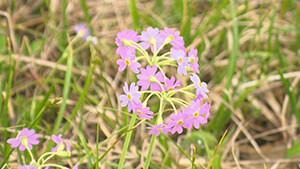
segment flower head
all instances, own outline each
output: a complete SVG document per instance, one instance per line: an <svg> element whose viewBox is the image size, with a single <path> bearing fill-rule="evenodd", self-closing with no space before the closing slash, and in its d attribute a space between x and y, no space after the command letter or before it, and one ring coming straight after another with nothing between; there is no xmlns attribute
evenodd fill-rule
<svg viewBox="0 0 300 169"><path fill-rule="evenodd" d="M154 43L156 46L156 50L163 44L163 40L161 36L160 37L159 29L157 28L148 27L147 30L148 31L143 31L140 36L140 40L143 41L139 44L146 50L151 46L151 49L153 53L154 51Z"/></svg>
<svg viewBox="0 0 300 169"><path fill-rule="evenodd" d="M94 36L88 36L86 40L91 42L95 45L98 45L98 42L96 37Z"/></svg>
<svg viewBox="0 0 300 169"><path fill-rule="evenodd" d="M165 134L168 134L168 127L167 129L165 124L160 124L158 125L152 125L151 127L147 127L145 128L150 129L149 134L154 134L156 137L159 136L159 135L161 132Z"/></svg>
<svg viewBox="0 0 300 169"><path fill-rule="evenodd" d="M135 104L140 102L139 97L140 99L141 95L138 91L138 87L137 86L136 87L134 82L130 84L130 89L128 89L128 85L126 81L125 84L123 88L123 89L125 93L126 94L120 95L119 99L121 100L121 106L124 107L128 104L128 110L129 112L133 109Z"/></svg>
<svg viewBox="0 0 300 169"><path fill-rule="evenodd" d="M196 89L196 94L198 94L196 95L201 94L206 100L208 97L206 93L210 92L209 91L207 88L207 84L205 82L201 82L199 77L194 73L193 73L191 77L190 75L190 79L193 83L194 88Z"/></svg>
<svg viewBox="0 0 300 169"><path fill-rule="evenodd" d="M35 135L35 130L31 129L30 131L28 128L23 128L18 134L16 138L12 138L7 140L7 143L11 144L11 147L14 148L19 147L20 152L21 151L23 151L27 148L26 147L30 150L32 149L32 145L35 145L39 143L38 138L39 137L36 133Z"/></svg>
<svg viewBox="0 0 300 169"><path fill-rule="evenodd" d="M129 51L127 51L126 54L122 53L120 54L122 58L123 59L119 59L118 58L117 63L119 66L118 70L121 71L123 71L128 65L134 73L139 73L138 67L139 69L141 66L141 64L137 62L134 61L136 57L135 58L135 54Z"/></svg>
<svg viewBox="0 0 300 169"><path fill-rule="evenodd" d="M180 36L180 32L178 31L174 32L173 29L169 28L164 28L164 32L162 29L160 32L160 36L166 40L171 42L169 43L176 49L178 49L185 50L184 45L184 41L182 37Z"/></svg>
<svg viewBox="0 0 300 169"><path fill-rule="evenodd" d="M138 42L139 41L139 37L137 36L137 32L136 32L132 30L123 30L123 31L118 33L116 39L116 43L118 47L116 51L117 54L121 54L121 53L125 54L129 51L133 53L135 53L135 48L126 44L125 42L128 41Z"/></svg>
<svg viewBox="0 0 300 169"><path fill-rule="evenodd" d="M149 65L145 68L147 69L142 68L140 69L141 73L142 74L138 74L137 77L139 80L137 83L138 86L142 86L141 90L144 91L148 89L150 85L151 92L152 91L163 91L158 83L159 82L163 82L164 80L164 78L161 72L160 71L156 73L157 69L157 66L155 65L152 67L150 67Z"/></svg>
<svg viewBox="0 0 300 169"><path fill-rule="evenodd" d="M190 67L190 65L188 63L188 59L185 55L185 52L183 50L179 50L172 48L171 47L171 52L170 57L176 60L177 60L178 66L178 67L177 71L180 76L183 74L186 75L187 73L186 69L184 68L186 67Z"/></svg>
<svg viewBox="0 0 300 169"><path fill-rule="evenodd" d="M199 73L199 69L198 69L199 67L197 53L197 49L194 49L194 47L192 47L189 52L188 55L189 61L190 59L190 64L192 68L195 73Z"/></svg>
<svg viewBox="0 0 300 169"><path fill-rule="evenodd" d="M82 34L82 38L85 40L87 40L87 39L90 34L90 30L87 28L86 27L83 23L81 23L76 25L75 24L74 29L77 34Z"/></svg>
<svg viewBox="0 0 300 169"><path fill-rule="evenodd" d="M177 111L177 114L174 113L169 116L173 119L172 120L168 120L166 121L167 123L167 128L169 128L169 130L173 135L176 131L179 135L180 134L183 132L183 124L188 117L190 115L186 112L185 111L186 109L182 111L182 114L181 111Z"/></svg>
<svg viewBox="0 0 300 169"><path fill-rule="evenodd" d="M197 129L199 128L199 124L203 124L207 123L207 118L209 117L210 113L209 114L210 104L204 103L201 107L201 100L194 100L196 101L191 101L191 106L186 108L187 113L189 113L189 118L184 122L183 126L186 128L191 129L192 125L193 126Z"/></svg>
<svg viewBox="0 0 300 169"><path fill-rule="evenodd" d="M52 148L51 151L52 152L56 152L57 151L59 147L64 147L63 142L61 139L61 136L63 135L59 134L58 136L54 135L51 136L52 140L57 144L56 147ZM60 149L59 151L61 151Z"/></svg>
<svg viewBox="0 0 300 169"><path fill-rule="evenodd" d="M25 165L21 166L23 165L19 165L19 169L37 169L37 167L33 167L32 165L27 166Z"/></svg>
<svg viewBox="0 0 300 169"><path fill-rule="evenodd" d="M180 86L181 84L182 79L178 79L175 83L175 77L173 76L169 79L166 78L165 81L165 85L163 85L164 89L164 90L170 92L168 91L178 90L177 86Z"/></svg>
<svg viewBox="0 0 300 169"><path fill-rule="evenodd" d="M153 117L150 115L153 114L152 110L151 112L149 107L144 107L143 109L143 105L142 103L138 103L136 104L135 105L135 106L133 110L140 118L144 118L148 120L152 119Z"/></svg>

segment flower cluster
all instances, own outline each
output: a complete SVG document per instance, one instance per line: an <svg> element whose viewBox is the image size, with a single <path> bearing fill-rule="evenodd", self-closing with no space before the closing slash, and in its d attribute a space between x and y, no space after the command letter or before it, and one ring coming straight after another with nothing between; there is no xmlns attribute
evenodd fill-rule
<svg viewBox="0 0 300 169"><path fill-rule="evenodd" d="M20 151L25 151L26 149L31 157L31 163L28 165L19 165L19 169L39 169L41 168L50 169L50 167L61 168L65 169L66 167L58 165L58 164L47 163L51 158L55 156L68 157L71 155L71 147L70 142L68 139L64 140L61 139L62 135L60 133L58 136L54 135L51 136L52 140L56 143L56 146L51 149L51 152L47 152L40 156L39 160L35 160L31 151L33 147L32 145L36 145L40 142L38 141L39 135L35 134L35 132L33 129L29 130L28 128L23 128L18 134L16 138L11 138L7 140L7 143L11 144L12 149L13 148L19 148ZM72 168L74 169L78 169L79 162ZM65 152L65 148L66 146L66 150Z"/></svg>
<svg viewBox="0 0 300 169"><path fill-rule="evenodd" d="M157 96L160 101L160 107L157 115L155 124L146 128L151 130L149 133L157 136L161 133L168 134L169 132L173 134L176 133L181 134L184 128L191 129L193 125L197 130L200 125L206 123L209 116L210 104L204 101L208 98L208 94L207 84L201 81L199 77L196 73L199 73L199 67L198 63L197 50L193 46L187 53L184 45L184 41L179 32L169 28L164 28L164 31L157 28L148 27L146 31L141 32L141 35L132 30L124 30L118 33L115 40L118 47L116 53L122 57L115 62L119 65L119 71L123 71L127 68L137 74L137 83L133 82L129 85L126 81L123 89L125 94L123 94L119 97L122 107L127 107L128 112L132 111L137 114L140 118L144 118L148 120L152 120L154 114L147 105L149 99L153 96ZM171 106L174 111L167 120L164 120L163 109L167 106ZM187 86L182 86L182 76L189 76L191 84ZM177 74L165 71L170 69L170 67L177 67ZM178 96L187 95L191 101L187 101Z"/></svg>

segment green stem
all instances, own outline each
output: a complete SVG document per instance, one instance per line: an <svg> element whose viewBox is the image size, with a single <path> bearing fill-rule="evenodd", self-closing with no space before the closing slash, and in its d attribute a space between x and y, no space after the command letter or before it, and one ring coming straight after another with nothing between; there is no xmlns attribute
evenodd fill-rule
<svg viewBox="0 0 300 169"><path fill-rule="evenodd" d="M66 103L69 92L70 87L70 83L72 74L73 58L72 42L71 41L69 46L66 52L68 53L67 56L68 56L67 63L66 78L65 76L63 92L62 103L59 109L59 113L54 127L53 133L55 136L58 132L60 125L62 121L63 115L67 104Z"/></svg>
<svg viewBox="0 0 300 169"><path fill-rule="evenodd" d="M118 169L123 169L123 165L125 160L125 155L126 155L130 140L132 134L132 130L130 131L126 134L126 136L125 141L122 152L118 167ZM137 117L137 116L134 112L130 122L128 129L128 130L132 128L134 125L135 121Z"/></svg>
<svg viewBox="0 0 300 169"><path fill-rule="evenodd" d="M26 144L25 146L31 158L34 163L36 162L33 155L31 151Z"/></svg>
<svg viewBox="0 0 300 169"><path fill-rule="evenodd" d="M145 166L144 164L144 169L148 169L150 164L151 157L154 146L155 140L155 136L156 135L152 134L150 143L147 156L146 159ZM163 112L162 110L164 106L163 103L163 98L160 99L160 104L159 113L157 117L155 125L156 124L157 126L160 122L161 124L162 118L162 112Z"/></svg>

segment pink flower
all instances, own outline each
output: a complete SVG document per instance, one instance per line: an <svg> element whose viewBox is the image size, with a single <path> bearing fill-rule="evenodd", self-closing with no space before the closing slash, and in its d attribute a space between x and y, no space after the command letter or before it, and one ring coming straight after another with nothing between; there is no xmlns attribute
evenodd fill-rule
<svg viewBox="0 0 300 169"><path fill-rule="evenodd" d="M58 148L60 145L61 144L63 144L63 140L62 142L61 137L63 135L59 134L58 136L54 135L51 136L52 140L58 145L50 150L52 151L50 152L56 152Z"/></svg>
<svg viewBox="0 0 300 169"><path fill-rule="evenodd" d="M80 163L76 163L74 167L71 169L78 169L78 167Z"/></svg>
<svg viewBox="0 0 300 169"><path fill-rule="evenodd" d="M27 166L25 165L21 166L23 165L19 165L19 169L37 169L37 168L32 166L32 165Z"/></svg>
<svg viewBox="0 0 300 169"><path fill-rule="evenodd" d="M150 129L149 134L154 134L156 137L159 136L160 132L165 133L163 134L168 134L168 130L165 125L166 124L160 124L158 125L152 125L151 127L147 127L145 128Z"/></svg>
<svg viewBox="0 0 300 169"><path fill-rule="evenodd" d="M151 46L151 49L153 53L154 51L154 47L153 45L155 41L156 46L156 50L163 44L163 40L159 33L160 32L158 28L155 28L149 27L148 26L147 31L143 31L140 36L140 40L143 41L139 44L146 50Z"/></svg>
<svg viewBox="0 0 300 169"><path fill-rule="evenodd" d="M87 28L86 27L83 23L80 23L78 26L78 24L74 26L74 29L77 34L79 34L82 30L83 32L83 36L81 37L85 40L87 40L87 39L90 34L90 30Z"/></svg>
<svg viewBox="0 0 300 169"><path fill-rule="evenodd" d="M185 55L185 52L183 50L179 50L172 48L171 47L171 52L170 57L176 60L177 60L178 66L178 67L177 71L180 76L183 74L186 75L187 73L186 69L184 68L186 67L190 67L190 65L188 63L188 59Z"/></svg>
<svg viewBox="0 0 300 169"><path fill-rule="evenodd" d="M165 79L165 85L163 85L164 89L164 90L170 92L168 91L178 90L177 86L180 86L181 85L181 81L183 80L179 79L175 82L175 77L173 76L169 79Z"/></svg>
<svg viewBox="0 0 300 169"><path fill-rule="evenodd" d="M151 92L152 91L162 91L161 87L160 86L157 82L154 81L155 79L160 82L163 82L164 80L164 78L161 72L160 71L156 73L157 69L157 66L155 65L151 68L149 65L145 68L147 69L142 68L140 69L141 73L142 74L138 74L137 77L140 80L137 83L137 85L142 87L141 90L144 91L148 89L150 85Z"/></svg>
<svg viewBox="0 0 300 169"><path fill-rule="evenodd" d="M160 36L165 39L169 37L171 38L170 44L176 49L178 49L185 50L184 43L184 42L183 38L179 35L181 33L178 31L174 32L173 29L169 28L164 28L164 31L161 30L160 32Z"/></svg>
<svg viewBox="0 0 300 169"><path fill-rule="evenodd" d="M20 151L24 151L26 148L26 144L29 150L33 149L32 148L32 145L35 145L39 143L38 138L39 137L32 128L30 131L28 128L23 128L18 134L16 138L12 138L7 140L7 143L11 144L12 149L13 148L17 148L18 146Z"/></svg>
<svg viewBox="0 0 300 169"><path fill-rule="evenodd" d="M152 119L153 117L150 115L154 113L152 112L151 112L149 107L147 107L143 108L143 104L141 103L136 103L134 108L133 110L140 118L144 118L148 120Z"/></svg>
<svg viewBox="0 0 300 169"><path fill-rule="evenodd" d="M134 73L139 73L138 67L139 69L141 66L141 64L137 62L134 61L136 57L135 58L135 54L129 51L128 50L124 56L124 53L122 53L120 54L122 58L123 59L119 59L118 58L117 63L119 66L118 70L121 71L123 71L128 65Z"/></svg>
<svg viewBox="0 0 300 169"><path fill-rule="evenodd" d="M134 110L134 107L135 103L139 103L140 102L139 97L140 99L141 95L138 91L138 87L137 86L136 87L134 82L130 84L130 89L128 89L128 85L126 81L125 84L123 88L123 89L125 93L126 94L121 95L119 98L121 101L121 106L124 107L128 104L128 112L130 112L133 108Z"/></svg>
<svg viewBox="0 0 300 169"><path fill-rule="evenodd" d="M196 95L201 94L206 100L208 97L206 93L210 92L209 91L207 88L207 84L205 82L201 82L199 77L194 73L193 73L191 77L190 75L190 79L193 83L194 88L196 89L196 94L198 94Z"/></svg>
<svg viewBox="0 0 300 169"><path fill-rule="evenodd" d="M169 116L174 120L169 120L165 121L167 122L167 128L169 128L169 130L173 135L176 131L179 135L180 134L183 132L183 124L187 118L188 118L189 114L183 110L182 113L179 111L177 111L177 114L174 113Z"/></svg>
<svg viewBox="0 0 300 169"><path fill-rule="evenodd" d="M197 49L194 49L194 47L192 47L189 52L188 55L189 61L190 59L190 64L192 68L195 73L199 73L199 69L197 68L199 68L198 61L197 53Z"/></svg>
<svg viewBox="0 0 300 169"><path fill-rule="evenodd" d="M199 128L199 124L203 124L207 123L207 118L209 117L210 113L209 114L210 104L204 103L201 107L201 101L199 100L195 100L197 101L191 101L191 106L186 108L188 110L185 110L189 113L189 117L183 124L184 127L189 129L193 126L197 129Z"/></svg>
<svg viewBox="0 0 300 169"><path fill-rule="evenodd" d="M130 52L135 54L135 48L131 46L128 46L124 45L123 41L126 40L130 41L137 42L139 41L139 37L137 36L137 32L136 32L132 30L123 30L123 31L118 33L116 39L115 38L116 42L116 43L118 47L116 51L117 54L122 54L120 53L126 54L129 50Z"/></svg>

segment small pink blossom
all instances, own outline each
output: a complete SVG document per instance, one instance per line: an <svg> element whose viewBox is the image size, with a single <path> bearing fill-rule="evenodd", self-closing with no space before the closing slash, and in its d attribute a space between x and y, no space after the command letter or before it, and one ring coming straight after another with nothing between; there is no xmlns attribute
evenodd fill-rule
<svg viewBox="0 0 300 169"><path fill-rule="evenodd" d="M118 58L117 63L119 66L118 70L121 71L123 71L128 65L134 73L139 73L138 67L139 69L141 66L141 64L137 62L134 61L136 57L135 58L135 54L129 51L127 51L126 54L122 53L120 54L122 58L123 59L119 59Z"/></svg>
<svg viewBox="0 0 300 169"><path fill-rule="evenodd" d="M188 63L188 59L185 55L185 51L181 50L176 50L178 49L171 48L171 52L170 57L176 60L178 64L178 68L177 71L180 76L183 74L186 75L187 73L186 68L190 67L190 65Z"/></svg>
<svg viewBox="0 0 300 169"><path fill-rule="evenodd" d="M197 95L200 94L205 98L203 99L207 99L208 97L206 93L210 92L209 91L207 88L207 84L205 82L201 82L199 77L194 73L193 73L191 77L190 75L190 79L193 83L194 88L196 89L196 93Z"/></svg>
<svg viewBox="0 0 300 169"><path fill-rule="evenodd" d="M152 113L153 115L153 112L149 110L151 109L148 107L144 107L143 109L143 105L142 103L138 103L136 104L135 105L133 110L140 118L144 118L148 120L149 120L153 118L151 115Z"/></svg>
<svg viewBox="0 0 300 169"><path fill-rule="evenodd" d="M147 31L145 31L141 32L140 39L142 42L140 44L146 51L151 45L151 49L153 53L154 52L154 48L153 44L150 44L153 43L153 41L155 41L156 49L156 50L163 44L163 40L161 36L160 37L160 32L158 28L155 28L149 27L148 26Z"/></svg>
<svg viewBox="0 0 300 169"><path fill-rule="evenodd" d="M164 31L162 29L160 32L160 36L165 39L169 37L171 37L171 39L172 39L170 43L173 47L173 48L178 49L185 50L183 37L180 36L180 32L179 31L175 31L174 33L173 29L169 28L166 28L165 26Z"/></svg>
<svg viewBox="0 0 300 169"><path fill-rule="evenodd" d="M181 85L181 83L182 79L178 79L175 83L175 77L173 76L169 79L166 78L165 81L165 85L163 85L164 89L164 90L169 92L174 90L178 90L179 88L177 87Z"/></svg>
<svg viewBox="0 0 300 169"><path fill-rule="evenodd" d="M124 107L127 105L128 105L128 112L130 112L133 108L134 110L134 107L135 103L139 103L140 102L139 97L140 99L141 95L138 91L138 87L137 86L136 87L134 82L130 84L130 89L128 89L128 85L126 81L123 88L123 89L125 93L126 94L120 95L119 99L121 100L121 106Z"/></svg>
<svg viewBox="0 0 300 169"><path fill-rule="evenodd" d="M189 61L190 59L190 64L192 68L195 73L199 73L199 67L197 53L197 49L194 49L194 47L192 47L189 52L188 55Z"/></svg>
<svg viewBox="0 0 300 169"><path fill-rule="evenodd" d="M186 110L189 114L189 118L184 122L183 126L186 128L191 129L192 125L193 126L197 129L198 129L200 124L204 124L207 123L207 118L209 117L210 113L209 114L210 104L204 103L202 106L200 100L195 100L197 101L191 101L191 106L186 108L188 110Z"/></svg>
<svg viewBox="0 0 300 169"><path fill-rule="evenodd" d="M118 47L116 51L117 54L122 54L120 53L126 54L128 51L132 53L135 53L135 48L131 46L128 46L124 45L123 41L126 40L130 41L137 42L139 41L139 37L137 36L137 32L136 32L132 30L123 30L123 31L118 33L116 39L115 38L116 42L116 43Z"/></svg>
<svg viewBox="0 0 300 169"><path fill-rule="evenodd" d="M181 113L181 111L177 111L177 114L174 113L169 116L173 119L172 120L168 120L166 121L167 125L167 128L169 128L169 130L173 135L176 131L179 135L180 134L183 132L183 124L188 117L189 115L184 109Z"/></svg>
<svg viewBox="0 0 300 169"><path fill-rule="evenodd" d="M164 78L161 72L157 72L157 66L155 65L152 67L149 66L149 65L145 68L147 69L142 68L140 69L141 73L137 75L137 77L139 80L137 83L137 85L142 87L141 90L144 91L148 89L150 85L151 92L152 91L163 91L158 83L159 82L155 82L150 79L155 78L157 81L162 82L164 81Z"/></svg>
<svg viewBox="0 0 300 169"><path fill-rule="evenodd" d="M37 145L39 143L38 138L39 137L36 133L35 135L35 130L31 129L30 131L28 128L23 128L18 134L16 138L12 138L7 140L7 143L11 144L12 149L13 148L17 148L18 146L20 151L24 151L26 148L24 144L23 143L26 142L27 144L28 149L30 150L32 149L32 145ZM23 142L22 141L23 139Z"/></svg>
<svg viewBox="0 0 300 169"><path fill-rule="evenodd" d="M150 129L149 134L154 134L156 137L160 135L161 132L165 134L168 134L168 127L167 129L165 124L160 124L158 125L152 125L151 127L147 127L145 128Z"/></svg>

